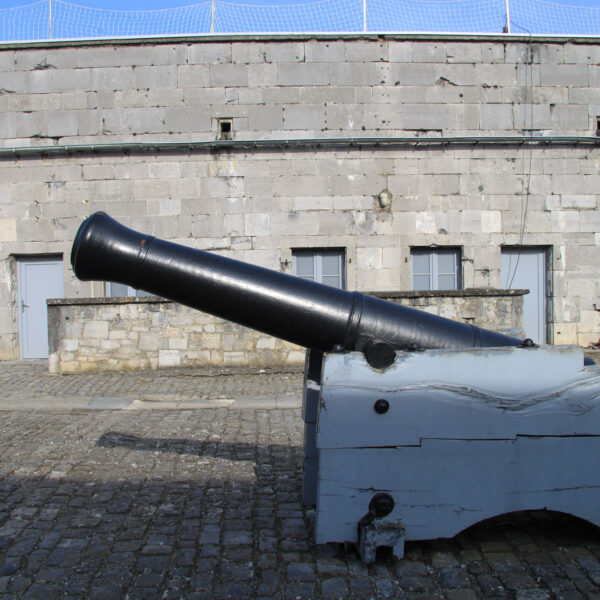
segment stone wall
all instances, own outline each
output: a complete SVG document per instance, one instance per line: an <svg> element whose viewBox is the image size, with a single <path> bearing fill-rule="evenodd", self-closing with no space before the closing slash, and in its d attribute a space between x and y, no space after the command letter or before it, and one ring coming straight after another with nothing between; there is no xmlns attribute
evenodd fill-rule
<svg viewBox="0 0 600 600"><path fill-rule="evenodd" d="M50 351L49 369L51 373L69 373L100 370L116 370L189 366L209 366L298 367L304 364L304 349L286 342L162 299L142 298L48 300ZM445 317L458 319L487 328L515 332L522 328L522 290L466 290L458 292L434 292L421 295L415 292L378 294L394 302L412 306Z"/></svg>
<svg viewBox="0 0 600 600"><path fill-rule="evenodd" d="M600 39L552 38L334 35L322 36L220 38L0 45L0 359L19 357L15 257L63 254L65 297L104 297L104 283L77 282L67 262L73 237L84 217L103 209L126 225L167 239L289 273L293 248L345 248L347 289L406 290L411 288L410 255L413 246L450 246L462 248L462 284L468 288L501 288L501 254L503 246L540 246L549 250L550 342L592 344L600 338L600 229L597 118L600 114ZM189 148L185 143L216 141L222 118L231 119L234 147ZM410 139L415 141L378 146L355 143L357 137ZM268 139L287 141L264 148L251 142ZM334 145L305 143L318 137L339 141ZM509 140L519 134L534 138L531 144ZM557 136L577 136L578 141L556 142ZM152 146L159 143L185 144L169 149ZM124 144L148 143L137 151ZM18 148L40 149L31 155Z"/></svg>

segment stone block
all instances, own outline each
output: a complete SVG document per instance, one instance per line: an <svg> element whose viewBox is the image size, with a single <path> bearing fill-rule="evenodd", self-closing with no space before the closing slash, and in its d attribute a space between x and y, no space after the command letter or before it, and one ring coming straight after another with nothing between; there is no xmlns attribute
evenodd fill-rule
<svg viewBox="0 0 600 600"><path fill-rule="evenodd" d="M79 128L77 112L59 111L61 112L49 112L47 116L47 135L51 137L61 137L77 135Z"/></svg>
<svg viewBox="0 0 600 600"><path fill-rule="evenodd" d="M530 104L513 106L514 122L513 128L528 131L539 129L551 129L552 127L550 108L548 105Z"/></svg>
<svg viewBox="0 0 600 600"><path fill-rule="evenodd" d="M187 336L182 336L180 337L168 337L168 350L188 350L188 340Z"/></svg>
<svg viewBox="0 0 600 600"><path fill-rule="evenodd" d="M34 72L37 73L49 73L51 77L52 91L56 92L65 91L79 91L91 89L92 69L57 69L55 70ZM33 71L29 76L33 76Z"/></svg>
<svg viewBox="0 0 600 600"><path fill-rule="evenodd" d="M3 110L9 101L9 97L3 96L6 94L19 94L32 93L33 91L27 77L24 77L23 73L12 71L0 73L0 78L2 81L2 89L4 93L0 98L0 107L1 105ZM48 85L42 92L49 92Z"/></svg>
<svg viewBox="0 0 600 600"><path fill-rule="evenodd" d="M435 63L442 64L446 62L446 48L444 43L439 43L428 41L421 41L413 43L412 57L413 63Z"/></svg>
<svg viewBox="0 0 600 600"><path fill-rule="evenodd" d="M479 42L474 42L470 43L466 42L449 42L445 44L446 54L446 61L449 63L477 63L482 62L482 44Z"/></svg>
<svg viewBox="0 0 600 600"><path fill-rule="evenodd" d="M381 84L386 80L386 70L390 66L386 64L368 63L345 63L340 65L331 72L331 81L332 85L345 86L369 86Z"/></svg>
<svg viewBox="0 0 600 600"><path fill-rule="evenodd" d="M83 337L88 341L95 338L106 339L108 338L108 331L109 329L107 321L88 321L84 326L83 333Z"/></svg>
<svg viewBox="0 0 600 600"><path fill-rule="evenodd" d="M404 115L401 107L393 106L389 104L366 104L362 106L362 122L354 123L353 121L353 126L357 128L364 126L367 129L374 130L387 129L402 130L404 127Z"/></svg>
<svg viewBox="0 0 600 600"><path fill-rule="evenodd" d="M312 62L321 63L325 62L340 63L345 60L346 46L345 42L341 41L310 40L305 43L305 62Z"/></svg>
<svg viewBox="0 0 600 600"><path fill-rule="evenodd" d="M378 40L368 41L358 40L346 45L346 60L349 62L361 62L365 63L387 61L388 57L388 43L384 41Z"/></svg>
<svg viewBox="0 0 600 600"><path fill-rule="evenodd" d="M432 194L442 194L446 196L452 195L456 195L460 193L460 175L455 175L446 174L444 175L435 175L430 182L430 189Z"/></svg>
<svg viewBox="0 0 600 600"><path fill-rule="evenodd" d="M188 49L188 62L191 64L218 64L231 63L232 59L232 44L227 42L223 43L199 42L199 43L190 45Z"/></svg>
<svg viewBox="0 0 600 600"><path fill-rule="evenodd" d="M480 111L480 125L482 130L513 130L513 110L511 105L506 104L486 104L481 106Z"/></svg>
<svg viewBox="0 0 600 600"><path fill-rule="evenodd" d="M281 86L317 86L328 85L332 83L331 76L331 71L333 67L329 64L305 63L282 63L278 65L278 78L277 83ZM339 69L345 65L335 65L335 70ZM289 99L298 98L295 94Z"/></svg>
<svg viewBox="0 0 600 600"><path fill-rule="evenodd" d="M263 88L274 86L277 84L278 65L274 64L250 64L248 67L248 79L250 87Z"/></svg>
<svg viewBox="0 0 600 600"><path fill-rule="evenodd" d="M427 212L417 212L415 215L415 225L414 232L417 234L432 234L436 233L435 215L431 213Z"/></svg>
<svg viewBox="0 0 600 600"><path fill-rule="evenodd" d="M578 212L556 211L552 211L551 216L551 232L576 232L580 231L580 216Z"/></svg>
<svg viewBox="0 0 600 600"><path fill-rule="evenodd" d="M181 167L180 163L174 162L163 162L159 163L148 163L148 175L150 178L165 179L170 179L172 178L177 179L181 178Z"/></svg>
<svg viewBox="0 0 600 600"><path fill-rule="evenodd" d="M25 138L45 135L46 131L46 117L44 113L23 113L17 115L15 124L16 136L21 138Z"/></svg>
<svg viewBox="0 0 600 600"><path fill-rule="evenodd" d="M172 65L187 63L188 48L186 44L176 44L178 43L172 45L158 44L152 47L150 64L155 65ZM134 60L128 64L136 64Z"/></svg>
<svg viewBox="0 0 600 600"><path fill-rule="evenodd" d="M592 195L576 195L562 194L560 198L560 208L591 209L595 209L597 203L596 196ZM600 214L587 210L585 210L580 213L582 222L585 220L585 216L589 214L591 215Z"/></svg>
<svg viewBox="0 0 600 600"><path fill-rule="evenodd" d="M501 211L496 211L489 210L481 212L481 229L482 233L498 233L502 232L502 226Z"/></svg>
<svg viewBox="0 0 600 600"><path fill-rule="evenodd" d="M245 220L245 232L247 236L271 235L271 219L269 214L258 214L254 213L252 214L246 214L244 218Z"/></svg>
<svg viewBox="0 0 600 600"><path fill-rule="evenodd" d="M275 42L266 46L266 61L281 64L288 63L301 62L305 59L304 44L301 42Z"/></svg>
<svg viewBox="0 0 600 600"><path fill-rule="evenodd" d="M177 65L165 65L163 66L137 66L133 68L133 87L136 89L153 89L160 88L177 87L177 81L178 69Z"/></svg>
<svg viewBox="0 0 600 600"><path fill-rule="evenodd" d="M232 52L231 54L233 63L251 64L260 63L264 63L266 58L266 45L259 43L249 43L245 42L235 43L232 44Z"/></svg>
<svg viewBox="0 0 600 600"><path fill-rule="evenodd" d="M552 189L554 193L572 195L570 196L579 195L586 195L588 191L586 183L587 178L577 174L557 174L552 177Z"/></svg>
<svg viewBox="0 0 600 600"><path fill-rule="evenodd" d="M578 343L577 328L577 324L572 322L554 322L554 338L553 343L559 345L565 344L566 345Z"/></svg>
<svg viewBox="0 0 600 600"><path fill-rule="evenodd" d="M168 133L181 132L207 132L211 130L211 117L207 110L200 111L193 107L181 107L179 108L169 108L165 110L164 117L164 127Z"/></svg>
<svg viewBox="0 0 600 600"><path fill-rule="evenodd" d="M0 130L2 133L4 138L12 138L16 137L17 133L16 121L17 121L15 113L5 113L0 112Z"/></svg>
<svg viewBox="0 0 600 600"><path fill-rule="evenodd" d="M181 88L193 88L200 87L200 88L208 86L209 78L209 69L207 65L202 65L195 64L191 65L177 65L177 86Z"/></svg>
<svg viewBox="0 0 600 600"><path fill-rule="evenodd" d="M4 243L9 242L17 242L17 219L1 218L0 221L0 242Z"/></svg>
<svg viewBox="0 0 600 600"><path fill-rule="evenodd" d="M591 133L592 126L595 128L595 122L592 124L589 113L589 107L581 105L570 106L568 105L558 105L550 109L551 118L550 123L552 128L562 133L570 131L585 132Z"/></svg>
<svg viewBox="0 0 600 600"><path fill-rule="evenodd" d="M563 60L565 64L569 63L574 64L600 64L600 50L596 45L586 44L568 43L564 45L563 52Z"/></svg>
<svg viewBox="0 0 600 600"><path fill-rule="evenodd" d="M181 363L181 355L179 350L160 350L158 354L158 364L159 368L178 367Z"/></svg>
<svg viewBox="0 0 600 600"><path fill-rule="evenodd" d="M54 70L35 70L25 74L17 72L2 74L2 88L19 93L24 92L38 94L45 94L57 91L54 85ZM67 70L62 70L60 74L71 73Z"/></svg>
<svg viewBox="0 0 600 600"><path fill-rule="evenodd" d="M209 70L209 82L211 86L235 87L240 86L248 86L248 70L245 65L235 64L223 64L221 65L210 65Z"/></svg>
<svg viewBox="0 0 600 600"><path fill-rule="evenodd" d="M285 108L283 115L283 125L284 129L321 131L325 125L325 108L320 105L293 105Z"/></svg>
<svg viewBox="0 0 600 600"><path fill-rule="evenodd" d="M594 210L587 210L579 212L580 218L580 223L579 227L581 232L593 232L595 233L600 231L600 213Z"/></svg>
<svg viewBox="0 0 600 600"><path fill-rule="evenodd" d="M16 57L16 52L8 50L3 50L0 54L0 72L6 72L11 71L14 69L17 58Z"/></svg>
<svg viewBox="0 0 600 600"><path fill-rule="evenodd" d="M133 77L133 69L130 67L119 67L117 68L96 68L92 70L91 85L91 89L96 90L126 90L131 88Z"/></svg>
<svg viewBox="0 0 600 600"><path fill-rule="evenodd" d="M412 55L413 42L408 41L390 40L388 42L388 59L390 62L405 63L410 63L412 60L413 53Z"/></svg>
<svg viewBox="0 0 600 600"><path fill-rule="evenodd" d="M480 131L480 108L478 105L466 104L446 104L447 114L447 128L456 131L464 131L466 130L476 132Z"/></svg>
<svg viewBox="0 0 600 600"><path fill-rule="evenodd" d="M284 128L283 121L284 116L283 107L277 106L263 105L265 106L250 106L248 109L248 129L251 131L266 131L282 129Z"/></svg>
<svg viewBox="0 0 600 600"><path fill-rule="evenodd" d="M441 130L448 126L448 112L447 107L442 106L415 104L406 104L404 107L404 128L407 130Z"/></svg>
<svg viewBox="0 0 600 600"><path fill-rule="evenodd" d="M15 70L22 71L26 71L38 69L41 69L48 64L47 59L47 51L44 49L22 49L18 52L12 53L13 59L12 66Z"/></svg>
<svg viewBox="0 0 600 600"><path fill-rule="evenodd" d="M540 82L542 86L577 86L588 87L588 67L585 65L571 65L540 65ZM594 85L591 81L589 85Z"/></svg>

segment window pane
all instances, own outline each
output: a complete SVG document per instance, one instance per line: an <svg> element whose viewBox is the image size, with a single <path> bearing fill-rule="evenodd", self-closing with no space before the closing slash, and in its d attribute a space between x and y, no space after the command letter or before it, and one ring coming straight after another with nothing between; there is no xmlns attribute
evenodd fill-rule
<svg viewBox="0 0 600 600"><path fill-rule="evenodd" d="M118 283L110 282L108 285L109 297L124 297L128 296L128 286Z"/></svg>
<svg viewBox="0 0 600 600"><path fill-rule="evenodd" d="M341 289L342 288L341 283L341 278L338 276L323 276L322 281L324 284Z"/></svg>
<svg viewBox="0 0 600 600"><path fill-rule="evenodd" d="M439 290L452 290L456 289L456 279L453 273L450 275L446 274L440 274L438 277L438 286L437 286Z"/></svg>
<svg viewBox="0 0 600 600"><path fill-rule="evenodd" d="M429 275L413 275L413 289L418 291L419 290L430 290L430 279Z"/></svg>
<svg viewBox="0 0 600 600"><path fill-rule="evenodd" d="M299 254L295 256L295 273L297 276L314 280L314 259L313 255L305 254Z"/></svg>
<svg viewBox="0 0 600 600"><path fill-rule="evenodd" d="M324 277L333 275L338 276L340 275L340 262L339 254L324 253L322 256L322 272Z"/></svg>
<svg viewBox="0 0 600 600"><path fill-rule="evenodd" d="M413 274L421 275L425 274L429 275L430 271L430 257L429 253L415 252L412 256L412 264Z"/></svg>
<svg viewBox="0 0 600 600"><path fill-rule="evenodd" d="M456 271L456 252L438 252L438 272L441 274L454 274Z"/></svg>

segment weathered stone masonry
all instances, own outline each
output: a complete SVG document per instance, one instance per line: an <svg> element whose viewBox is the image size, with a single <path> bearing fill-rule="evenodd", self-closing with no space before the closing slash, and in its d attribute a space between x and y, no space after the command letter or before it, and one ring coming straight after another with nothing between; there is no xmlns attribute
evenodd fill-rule
<svg viewBox="0 0 600 600"><path fill-rule="evenodd" d="M188 366L215 366L286 367L304 365L304 349L278 339L158 298L114 298L50 300L48 306L50 338L50 373L68 373L99 370L140 369ZM517 335L522 325L522 290L463 290L457 291L388 293L379 295L388 300L449 318L459 318L465 322L489 329L504 329L506 333Z"/></svg>
<svg viewBox="0 0 600 600"><path fill-rule="evenodd" d="M14 255L64 254L66 297L102 297L103 285L76 282L67 261L73 236L83 217L102 209L127 225L174 241L289 272L292 248L335 247L346 248L347 288L365 291L410 290L410 247L434 245L463 247L463 287L500 287L500 253L502 245L545 246L551 248L551 340L555 343L595 343L599 337L600 214L597 205L600 176L597 147L589 144L442 143L435 145L294 145L294 140L361 137L544 136L594 136L600 111L600 45L592 40L419 37L300 37L292 39L273 38L215 39L0 47L0 148L66 145L114 144L112 151L77 150L56 154L6 153L0 159L0 358L19 356ZM210 141L218 137L219 119L231 119L234 140L288 139L289 145L201 151L183 148L124 152L118 144ZM392 204L382 209L377 199L382 192L389 193Z"/></svg>

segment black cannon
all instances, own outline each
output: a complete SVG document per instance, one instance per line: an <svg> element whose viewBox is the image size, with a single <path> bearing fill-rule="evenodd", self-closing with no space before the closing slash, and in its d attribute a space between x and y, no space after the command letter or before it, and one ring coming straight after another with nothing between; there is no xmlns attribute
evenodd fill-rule
<svg viewBox="0 0 600 600"><path fill-rule="evenodd" d="M324 351L362 351L372 366L385 367L393 362L395 350L491 347L522 345L522 340L399 305L356 292L349 292L206 252L186 247L136 232L120 224L103 212L97 212L83 222L74 240L71 261L76 276L82 280L104 280L128 285L314 350Z"/></svg>

